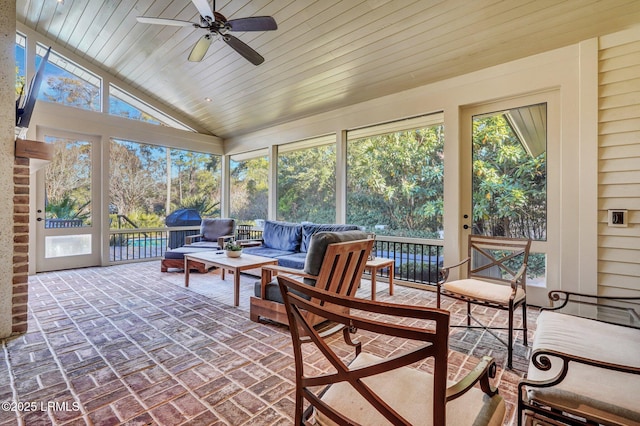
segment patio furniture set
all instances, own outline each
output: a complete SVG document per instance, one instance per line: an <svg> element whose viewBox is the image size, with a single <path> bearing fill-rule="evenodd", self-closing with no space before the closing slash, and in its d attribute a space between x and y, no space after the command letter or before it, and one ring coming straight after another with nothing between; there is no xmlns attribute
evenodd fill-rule
<svg viewBox="0 0 640 426"><path fill-rule="evenodd" d="M447 382L447 361L450 312L440 308L442 295L467 302L467 327L472 327L472 320L495 336L508 348L507 368L511 368L514 332L521 331L527 347L526 300L526 270L531 241L495 237L469 236L469 257L455 265L443 268L443 278L437 285L437 308L397 305L355 298L363 270L387 267L393 270L393 259L369 260L374 241L363 232L355 229L340 229L341 225L317 225L315 232L309 231L305 240L304 225L266 222L265 237L259 246L247 248L244 258L232 259L217 251L184 253L183 259L187 286L189 271L196 262L219 267L235 274L235 301L238 305L239 271L261 267L261 280L256 282L250 305L250 317L252 321L269 320L288 325L292 337L296 370L295 424L314 419L315 424L476 424L502 424L506 412L504 402L490 382L495 376L497 366L491 357L484 356L473 371L454 384ZM609 298L589 296L596 299L591 314L606 309L598 301L609 299L619 303L636 304L626 308L629 327L562 313L545 309L539 316L527 378L519 383L518 422L529 424L640 424L637 396L640 392L640 318L635 309L640 298ZM506 342L471 315L473 304L509 311ZM335 374L316 376L305 374L303 344L314 344L336 370ZM344 353L339 353L323 339L340 330L346 345L355 351L350 362L342 362ZM416 343L384 351L379 342L393 342L397 339L407 339ZM432 374L408 366L429 358L434 361ZM462 279L449 280L451 269L466 266ZM522 307L522 328L514 327L514 310ZM405 324L407 317L429 323L429 328ZM570 296L583 303L586 296L565 292L565 306ZM372 351L364 351L365 342L374 342ZM389 336L385 341L371 337L377 334ZM328 319L333 327L319 329ZM393 353L392 357L380 357L380 353ZM394 277L390 272L390 294ZM372 296L375 300L375 284L373 280Z"/></svg>

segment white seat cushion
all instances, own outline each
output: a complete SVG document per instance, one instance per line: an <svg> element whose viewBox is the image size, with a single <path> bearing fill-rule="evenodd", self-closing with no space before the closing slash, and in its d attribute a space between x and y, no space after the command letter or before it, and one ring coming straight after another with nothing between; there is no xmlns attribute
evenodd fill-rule
<svg viewBox="0 0 640 426"><path fill-rule="evenodd" d="M448 282L443 285L443 289L450 292L470 297L471 298L495 302L507 305L512 292L511 286L474 279L462 279ZM525 297L525 292L519 287L518 287L514 301L515 304Z"/></svg>
<svg viewBox="0 0 640 426"><path fill-rule="evenodd" d="M432 400L433 386L433 375L414 368L404 367L364 379L363 380L372 390L413 425L429 426L433 424ZM460 397L448 403L446 413L448 425L502 425L505 414L505 403L499 395L489 397L476 387ZM321 399L339 412L344 414L359 424L369 426L386 425L391 424L346 382L333 384ZM382 359L370 354L362 353L350 364L350 368L356 368L378 362ZM332 421L316 411L316 425L335 425Z"/></svg>
<svg viewBox="0 0 640 426"><path fill-rule="evenodd" d="M580 415L586 415L601 420L608 419L621 424L640 424L640 375L619 372L572 362L569 366L569 372L564 380L558 385L548 388L528 388L528 395L530 399ZM542 311L537 321L537 327L532 349L548 349L609 363L631 366L640 368L640 329L625 327L556 312ZM551 356L552 368L548 371L540 371L531 363L528 370L528 378L532 380L547 380L557 375L563 363L558 359Z"/></svg>

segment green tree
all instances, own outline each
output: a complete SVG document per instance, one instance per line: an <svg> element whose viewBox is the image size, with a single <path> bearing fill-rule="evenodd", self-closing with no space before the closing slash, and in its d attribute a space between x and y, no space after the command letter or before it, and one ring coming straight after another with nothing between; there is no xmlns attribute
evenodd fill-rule
<svg viewBox="0 0 640 426"><path fill-rule="evenodd" d="M347 159L348 168L347 209L348 222L366 226L371 230L376 225L384 225L385 229L376 232L402 236L423 237L436 237L442 228L443 200L443 172L444 168L443 155L444 133L442 125L427 128L404 131L368 137L349 141Z"/></svg>
<svg viewBox="0 0 640 426"><path fill-rule="evenodd" d="M277 194L278 200L278 219L298 222L307 221L319 223L335 223L335 183L336 159L335 144L287 152L279 155L278 160Z"/></svg>
<svg viewBox="0 0 640 426"><path fill-rule="evenodd" d="M240 161L231 161L231 168L230 172L231 182L231 216L245 222L257 219L266 219L268 211L268 185L269 161L267 156L266 156Z"/></svg>
<svg viewBox="0 0 640 426"><path fill-rule="evenodd" d="M474 233L486 235L516 237L528 237L538 240L546 240L546 152L534 157L528 154L515 134L503 114L498 114L473 119L473 219Z"/></svg>

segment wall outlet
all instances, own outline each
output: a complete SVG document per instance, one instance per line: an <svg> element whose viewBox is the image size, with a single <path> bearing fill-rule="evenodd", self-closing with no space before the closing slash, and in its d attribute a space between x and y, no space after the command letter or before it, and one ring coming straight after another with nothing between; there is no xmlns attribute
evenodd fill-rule
<svg viewBox="0 0 640 426"><path fill-rule="evenodd" d="M612 227L628 227L627 210L625 209L612 209L608 211L608 225Z"/></svg>

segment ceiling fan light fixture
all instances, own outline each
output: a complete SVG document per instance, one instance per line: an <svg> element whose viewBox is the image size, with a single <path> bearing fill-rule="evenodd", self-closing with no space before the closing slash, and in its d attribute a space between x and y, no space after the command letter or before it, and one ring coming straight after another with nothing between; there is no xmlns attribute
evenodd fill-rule
<svg viewBox="0 0 640 426"><path fill-rule="evenodd" d="M140 16L136 18L140 23L178 26L192 26L198 29L205 29L208 33L199 39L192 49L188 57L189 62L199 62L203 60L212 42L212 35L220 36L225 43L254 65L258 65L264 62L264 58L248 45L237 38L229 34L229 32L266 31L272 31L277 29L277 22L270 16L256 16L229 20L223 15L215 10L215 1L211 1L213 7L209 6L208 0L190 0L198 10L200 17L200 25L194 22L171 19Z"/></svg>

